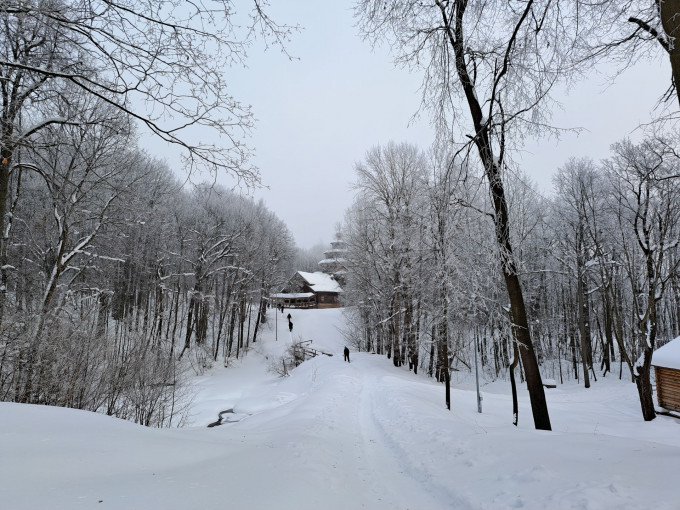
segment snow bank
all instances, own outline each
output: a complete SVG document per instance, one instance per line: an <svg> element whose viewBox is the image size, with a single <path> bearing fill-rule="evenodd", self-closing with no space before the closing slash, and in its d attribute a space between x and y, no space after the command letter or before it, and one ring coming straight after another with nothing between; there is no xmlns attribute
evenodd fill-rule
<svg viewBox="0 0 680 510"><path fill-rule="evenodd" d="M344 362L342 356L320 356L302 364L288 378L276 378L267 372L266 363L293 339L275 336L273 314L253 352L244 360L227 369L218 366L197 381L196 426L179 430L148 429L101 415L67 409L0 403L0 502L7 509L224 509L421 509L636 509L677 509L676 479L680 449L679 421L665 416L646 424L641 418L634 385L614 378L601 379L588 390L567 383L546 393L554 432L533 431L527 391L520 391L520 425L513 428L508 384L495 383L484 388L484 413L477 413L475 392L452 389L453 411L446 411L442 386L403 368L396 369L382 356L352 352L352 363ZM341 355L341 309L291 311L304 336ZM228 405L243 419L210 429L205 427Z"/></svg>

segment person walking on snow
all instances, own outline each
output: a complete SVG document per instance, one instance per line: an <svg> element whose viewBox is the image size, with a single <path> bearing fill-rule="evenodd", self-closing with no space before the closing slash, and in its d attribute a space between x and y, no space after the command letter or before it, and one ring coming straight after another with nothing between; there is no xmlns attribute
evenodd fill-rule
<svg viewBox="0 0 680 510"><path fill-rule="evenodd" d="M344 361L345 361L349 363L350 361L349 353L351 353L346 345L344 348Z"/></svg>

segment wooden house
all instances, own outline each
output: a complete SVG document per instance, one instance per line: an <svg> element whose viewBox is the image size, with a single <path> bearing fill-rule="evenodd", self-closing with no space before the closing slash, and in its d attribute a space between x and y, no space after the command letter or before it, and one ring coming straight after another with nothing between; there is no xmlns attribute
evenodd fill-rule
<svg viewBox="0 0 680 510"><path fill-rule="evenodd" d="M274 305L282 305L286 308L316 308L317 306L316 296L311 292L304 292L302 293L279 293L270 295L270 299Z"/></svg>
<svg viewBox="0 0 680 510"><path fill-rule="evenodd" d="M657 398L659 406L669 410L680 412L680 336L653 352L652 365L654 367L656 383Z"/></svg>
<svg viewBox="0 0 680 510"><path fill-rule="evenodd" d="M342 290L338 282L329 275L322 272L308 272L298 271L291 280L291 285L296 286L302 292L312 292L316 297L317 308L340 307L340 294Z"/></svg>
<svg viewBox="0 0 680 510"><path fill-rule="evenodd" d="M289 281L282 293L270 295L271 299L277 304L282 304L286 307L295 308L331 308L340 306L340 296L342 290L337 281L332 278L332 276L322 272L309 273L309 272L298 271Z"/></svg>

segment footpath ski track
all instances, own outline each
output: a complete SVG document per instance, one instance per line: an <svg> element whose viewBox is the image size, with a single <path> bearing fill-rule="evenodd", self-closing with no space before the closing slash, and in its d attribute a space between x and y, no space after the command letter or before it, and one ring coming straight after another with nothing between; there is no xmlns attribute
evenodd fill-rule
<svg viewBox="0 0 680 510"><path fill-rule="evenodd" d="M423 418L416 415L405 405L405 401L398 394L389 391L389 386L386 380L389 376L376 376L365 370L361 375L367 382L366 391L362 392L359 420L360 426L366 440L366 451L372 455L372 460L377 469L380 465L391 465L395 477L400 478L399 486L404 488L408 494L421 493L425 492L433 497L431 502L418 501L414 502L416 506L410 508L437 508L437 502L449 501L452 508L464 510L473 506L453 490L450 484L443 485L432 470L430 448L417 447L408 437L412 434L418 434L421 438L432 434L427 428L418 426L418 422L422 423ZM438 447L436 438L428 437L433 448ZM398 430L407 435L396 438ZM385 461L379 462L380 457Z"/></svg>
<svg viewBox="0 0 680 510"><path fill-rule="evenodd" d="M384 373L375 374L370 370L376 366L368 363L369 354L354 355L354 360L336 375L338 393L329 399L322 420L327 427L343 427L353 439L337 445L338 459L355 459L350 465L342 466L344 476L353 471L359 484L352 490L360 490L366 495L367 507L397 509L440 508L442 501L451 501L452 508L466 509L471 507L468 503L438 483L429 472L422 452L416 452L408 447L412 445L391 435L392 429L403 427L413 430L413 422L419 418L408 414L408 410L400 407L403 403L397 397L385 401ZM424 501L423 493L429 494ZM420 460L414 463L414 457Z"/></svg>

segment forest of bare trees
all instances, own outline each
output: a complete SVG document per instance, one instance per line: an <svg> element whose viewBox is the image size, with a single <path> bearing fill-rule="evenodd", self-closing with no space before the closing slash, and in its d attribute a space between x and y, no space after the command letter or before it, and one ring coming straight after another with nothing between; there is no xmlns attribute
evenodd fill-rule
<svg viewBox="0 0 680 510"><path fill-rule="evenodd" d="M277 26L254 0L250 14L237 12L228 0L212 7L176 2L91 2L48 0L34 2L0 1L0 400L90 409L155 427L180 423L190 399L183 382L188 374L202 372L212 359L226 365L256 341L270 289L287 277L295 250L286 226L264 205L217 186L183 186L164 163L152 158L138 146L140 127L184 151L184 179L194 171L226 172L248 187L258 183L257 171L248 163L250 150L241 140L253 125L252 112L228 94L224 75L231 65L244 63L246 47L255 36L280 45L291 29ZM222 138L217 145L202 141L198 128L210 129Z"/></svg>
<svg viewBox="0 0 680 510"><path fill-rule="evenodd" d="M655 416L650 379L650 362L659 330L677 334L677 305L671 314L665 289L676 278L675 221L671 216L677 208L677 144L672 113L637 146L625 140L615 147L611 161L604 163L607 184L585 182L587 162L572 162L559 172L554 206L515 176L523 173L515 158L529 136L559 132L550 122L558 85L571 83L592 71L592 66L608 59L628 66L636 57L666 51L675 77L675 28L680 11L677 2L624 2L538 1L480 2L469 0L402 1L360 0L355 9L362 35L374 44L389 43L396 64L422 74L422 106L436 125L439 150L426 164L415 147L391 145L369 151L364 162L357 164L359 197L347 220L359 271L353 290L365 347L387 352L397 365L407 362L415 368L420 357L419 339L427 338L428 370L446 383L449 407L449 371L454 361L469 365L461 356L460 344L478 337L483 363L492 359L496 370L508 367L515 395L514 370L519 362L529 392L535 428L551 430L540 367L548 361L557 362L559 377L564 377L562 362L570 351L573 373L589 387L598 342L604 365L610 366L615 336L620 358L625 360L638 387L643 417L649 421ZM677 82L671 82L668 97L675 96ZM620 236L604 242L604 234ZM601 280L593 280L598 267ZM658 320L674 315L672 322Z"/></svg>
<svg viewBox="0 0 680 510"><path fill-rule="evenodd" d="M198 373L216 359L226 364L257 340L257 331L270 287L281 283L289 274L294 248L288 229L264 205L215 187L185 192L165 166L138 151L125 149L125 140L98 125L47 129L30 149L21 150L21 164L11 181L13 190L21 191L13 207L1 328L0 385L3 400L58 405L101 411L149 425L169 422L173 417L172 404L184 373L191 367Z"/></svg>
<svg viewBox="0 0 680 510"><path fill-rule="evenodd" d="M280 285L289 274L295 248L286 226L261 204L217 188L184 191L165 166L138 152L108 146L116 140L108 133L76 127L77 143L60 128L44 132L40 144L22 153L22 164L37 171L19 170L11 181L13 190L21 186L21 197L13 208L4 305L1 327L0 388L3 400L58 405L101 411L148 425L169 424L176 413L172 406L183 390L182 381L188 370L199 373L217 359L225 365L244 354L257 335L270 286Z"/></svg>
<svg viewBox="0 0 680 510"><path fill-rule="evenodd" d="M390 46L396 64L422 75L422 109L431 116L437 138L428 151L407 143L376 146L356 166L356 200L347 214L343 237L349 248L345 296L354 344L444 382L449 409L452 370L472 370L475 352L488 378L510 377L514 395L514 420L517 424L516 371L529 390L535 428L551 429L542 378L577 379L588 389L601 377L627 378L637 385L644 420L655 418L650 369L653 349L680 333L680 145L672 106L659 122L614 145L606 160L571 159L555 173L553 194L542 193L525 177L516 157L529 136L561 133L550 123L558 86L569 85L601 62L615 62L621 70L639 57L661 53L672 77L680 76L674 33L680 11L678 1L583 1L359 0L354 4L361 36ZM252 111L229 93L227 70L245 64L248 46L257 38L282 50L295 27L276 24L265 12L266 2L248 1L249 11L228 0L213 4L169 1L0 0L0 400L65 406L102 412L156 427L180 423L188 401L183 379L219 360L226 366L257 342L271 290L281 286L294 270L315 270L318 248L300 254L286 226L265 205L213 184L189 186L138 146L141 130L183 151L182 176L228 174L244 188L260 185L245 138L254 126ZM676 81L670 81L665 106L679 97Z"/></svg>

